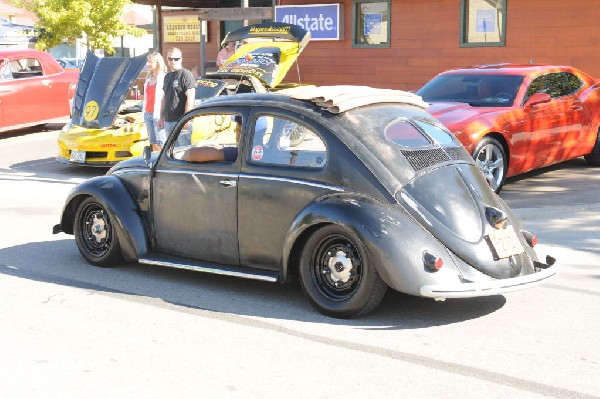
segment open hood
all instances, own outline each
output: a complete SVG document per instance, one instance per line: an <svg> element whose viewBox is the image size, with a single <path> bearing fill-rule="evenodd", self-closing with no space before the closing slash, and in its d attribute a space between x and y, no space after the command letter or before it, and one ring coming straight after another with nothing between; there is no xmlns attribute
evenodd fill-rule
<svg viewBox="0 0 600 399"><path fill-rule="evenodd" d="M81 71L73 104L71 124L89 128L103 128L112 126L115 119L131 85L141 72L146 62L147 53L133 58L99 57L88 51L84 65Z"/></svg>
<svg viewBox="0 0 600 399"><path fill-rule="evenodd" d="M239 41L243 42L226 64L217 71L218 74L249 75L257 78L270 88L277 86L283 79L310 39L310 33L297 25L273 22L248 26L242 28L227 35L223 42Z"/></svg>

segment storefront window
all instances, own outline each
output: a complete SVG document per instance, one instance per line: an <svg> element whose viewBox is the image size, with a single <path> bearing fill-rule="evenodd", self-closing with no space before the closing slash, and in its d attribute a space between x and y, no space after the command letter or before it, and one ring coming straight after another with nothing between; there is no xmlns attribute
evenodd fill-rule
<svg viewBox="0 0 600 399"><path fill-rule="evenodd" d="M461 47L501 46L505 46L506 8L506 4L507 0L461 0Z"/></svg>
<svg viewBox="0 0 600 399"><path fill-rule="evenodd" d="M360 0L354 0L353 7L353 24L354 28L353 47L373 47L377 48L390 47L390 1Z"/></svg>

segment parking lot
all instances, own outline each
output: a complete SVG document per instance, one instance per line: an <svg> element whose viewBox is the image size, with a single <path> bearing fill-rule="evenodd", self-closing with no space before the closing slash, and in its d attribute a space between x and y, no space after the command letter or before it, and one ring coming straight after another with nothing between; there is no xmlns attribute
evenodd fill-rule
<svg viewBox="0 0 600 399"><path fill-rule="evenodd" d="M0 343L0 388L6 398L144 397L291 397L332 398L350 397L509 398L600 398L600 320L595 316L600 306L600 169L589 168L579 159L511 179L500 194L539 238L541 251L554 255L562 267L558 277L539 287L502 296L438 302L390 292L375 313L353 321L327 318L310 307L297 284L284 286L190 272L127 264L111 269L94 268L81 259L72 236L51 234L68 191L78 182L106 171L58 164L54 159L58 125L44 132L31 131L0 137L0 278L2 339Z"/></svg>

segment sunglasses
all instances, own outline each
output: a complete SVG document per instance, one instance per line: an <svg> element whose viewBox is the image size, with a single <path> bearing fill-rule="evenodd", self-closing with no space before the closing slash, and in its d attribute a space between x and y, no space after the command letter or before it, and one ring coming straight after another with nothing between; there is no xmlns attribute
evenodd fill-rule
<svg viewBox="0 0 600 399"><path fill-rule="evenodd" d="M180 57L168 57L168 60L171 61L178 61L182 58Z"/></svg>

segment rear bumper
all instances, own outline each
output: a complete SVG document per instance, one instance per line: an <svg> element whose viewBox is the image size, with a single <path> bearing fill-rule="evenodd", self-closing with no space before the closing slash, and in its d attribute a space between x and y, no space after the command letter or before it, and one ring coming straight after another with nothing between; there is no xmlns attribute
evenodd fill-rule
<svg viewBox="0 0 600 399"><path fill-rule="evenodd" d="M433 285L427 285L421 286L420 291L421 296L440 299L451 298L466 298L496 295L529 288L539 285L557 274L557 266L551 266L551 267L529 275L521 276L507 279L478 282L469 282L453 284Z"/></svg>

